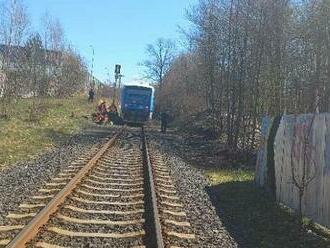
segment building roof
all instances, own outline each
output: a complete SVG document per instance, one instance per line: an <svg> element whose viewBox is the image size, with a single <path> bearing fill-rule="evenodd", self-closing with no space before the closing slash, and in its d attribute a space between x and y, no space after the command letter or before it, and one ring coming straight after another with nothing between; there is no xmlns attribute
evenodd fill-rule
<svg viewBox="0 0 330 248"><path fill-rule="evenodd" d="M18 46L10 46L2 44L0 44L0 54L5 57L11 56L10 57L10 62L18 62L19 58L20 58L27 53L24 47Z"/></svg>
<svg viewBox="0 0 330 248"><path fill-rule="evenodd" d="M9 56L9 59L11 63L18 63L22 61L22 59L26 58L27 54L27 50L28 50L26 46L10 46L2 44L0 44L0 55L7 57ZM62 52L50 50L42 49L43 52L46 52L45 61L40 62L42 63L51 64L54 62L54 59L59 58L62 54Z"/></svg>

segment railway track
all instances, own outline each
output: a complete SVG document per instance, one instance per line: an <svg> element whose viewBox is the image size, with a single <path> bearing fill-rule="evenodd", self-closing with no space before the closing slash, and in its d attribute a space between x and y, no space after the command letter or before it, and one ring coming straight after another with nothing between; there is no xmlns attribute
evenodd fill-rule
<svg viewBox="0 0 330 248"><path fill-rule="evenodd" d="M79 160L73 163L40 189L36 195L30 197L28 201L21 204L18 210L8 214L6 225L0 227L0 246L13 247L39 247L50 248L73 247L133 247L137 248L190 247L195 237L176 191L169 172L160 153L148 149L146 138L143 127L141 133L134 131L121 130L98 151L92 150Z"/></svg>

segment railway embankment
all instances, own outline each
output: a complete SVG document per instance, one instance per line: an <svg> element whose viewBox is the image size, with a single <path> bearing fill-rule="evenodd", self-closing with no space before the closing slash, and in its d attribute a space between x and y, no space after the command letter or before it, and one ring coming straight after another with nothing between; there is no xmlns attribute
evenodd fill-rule
<svg viewBox="0 0 330 248"><path fill-rule="evenodd" d="M71 163L75 161L83 154L89 154L95 152L108 138L112 136L113 128L105 128L93 125L83 117L89 115L95 108L95 104L88 104L85 98L79 97L64 99L40 99L36 102L33 102L29 99L23 99L12 106L9 118L4 118L0 119L0 133L1 135L0 144L0 221L3 225L6 216L13 210L18 208L21 203L29 197L37 192L39 187L48 181ZM32 114L31 107L35 107ZM34 114L39 116L30 116Z"/></svg>
<svg viewBox="0 0 330 248"><path fill-rule="evenodd" d="M7 165L11 165L19 161L25 161L35 157L37 155L55 148L64 143L73 135L78 133L89 124L86 118L95 110L96 104L88 103L84 96L76 97L60 99L49 98L33 99L19 99L9 105L5 106L0 102L0 109L6 108L6 115L0 116L0 169Z"/></svg>

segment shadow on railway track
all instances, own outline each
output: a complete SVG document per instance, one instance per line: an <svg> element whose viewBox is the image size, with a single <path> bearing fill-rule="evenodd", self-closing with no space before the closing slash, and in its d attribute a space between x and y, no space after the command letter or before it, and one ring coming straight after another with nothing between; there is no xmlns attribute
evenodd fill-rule
<svg viewBox="0 0 330 248"><path fill-rule="evenodd" d="M241 182L237 181L228 182L205 188L215 208L224 225L231 235L241 247L249 247L253 248L260 247L283 248L309 247L313 248L330 247L330 243L327 241L307 230L302 232L296 218L278 205L264 192L254 186L253 182L249 180Z"/></svg>

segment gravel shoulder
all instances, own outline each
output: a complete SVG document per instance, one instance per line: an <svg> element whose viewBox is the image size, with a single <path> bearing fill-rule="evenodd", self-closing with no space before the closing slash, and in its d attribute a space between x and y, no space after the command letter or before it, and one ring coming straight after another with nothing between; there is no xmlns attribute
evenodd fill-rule
<svg viewBox="0 0 330 248"><path fill-rule="evenodd" d="M208 181L204 175L202 170L194 168L194 167L187 163L179 156L177 147L180 146L180 139L177 137L174 138L171 134L165 135L154 132L148 135L152 141L151 146L155 149L159 149L164 156L167 166L169 167L178 192L182 201L185 206L185 211L195 233L196 237L195 243L193 247L238 247L238 245L234 239L226 229L218 215L206 191L206 187L209 185Z"/></svg>
<svg viewBox="0 0 330 248"><path fill-rule="evenodd" d="M245 157L245 163L240 155L231 154L219 145L200 136L194 136L169 130L168 134L161 134L158 129L151 126L148 131L152 144L160 150L165 156L180 195L184 204L189 220L196 232L197 240L195 247L279 247L314 247L330 247L328 236L323 236L314 229L312 225L306 224L302 231L300 222L293 213L275 202L272 196L255 186L253 180L253 157Z"/></svg>
<svg viewBox="0 0 330 248"><path fill-rule="evenodd" d="M29 161L17 163L0 169L0 226L4 223L6 215L11 211L17 210L19 204L32 195L36 193L39 188L72 162L78 158L93 147L101 146L107 138L109 138L113 135L114 129L99 127L93 125L80 133L67 138L67 139L59 141L57 146L53 149L45 153L41 154L34 159Z"/></svg>

